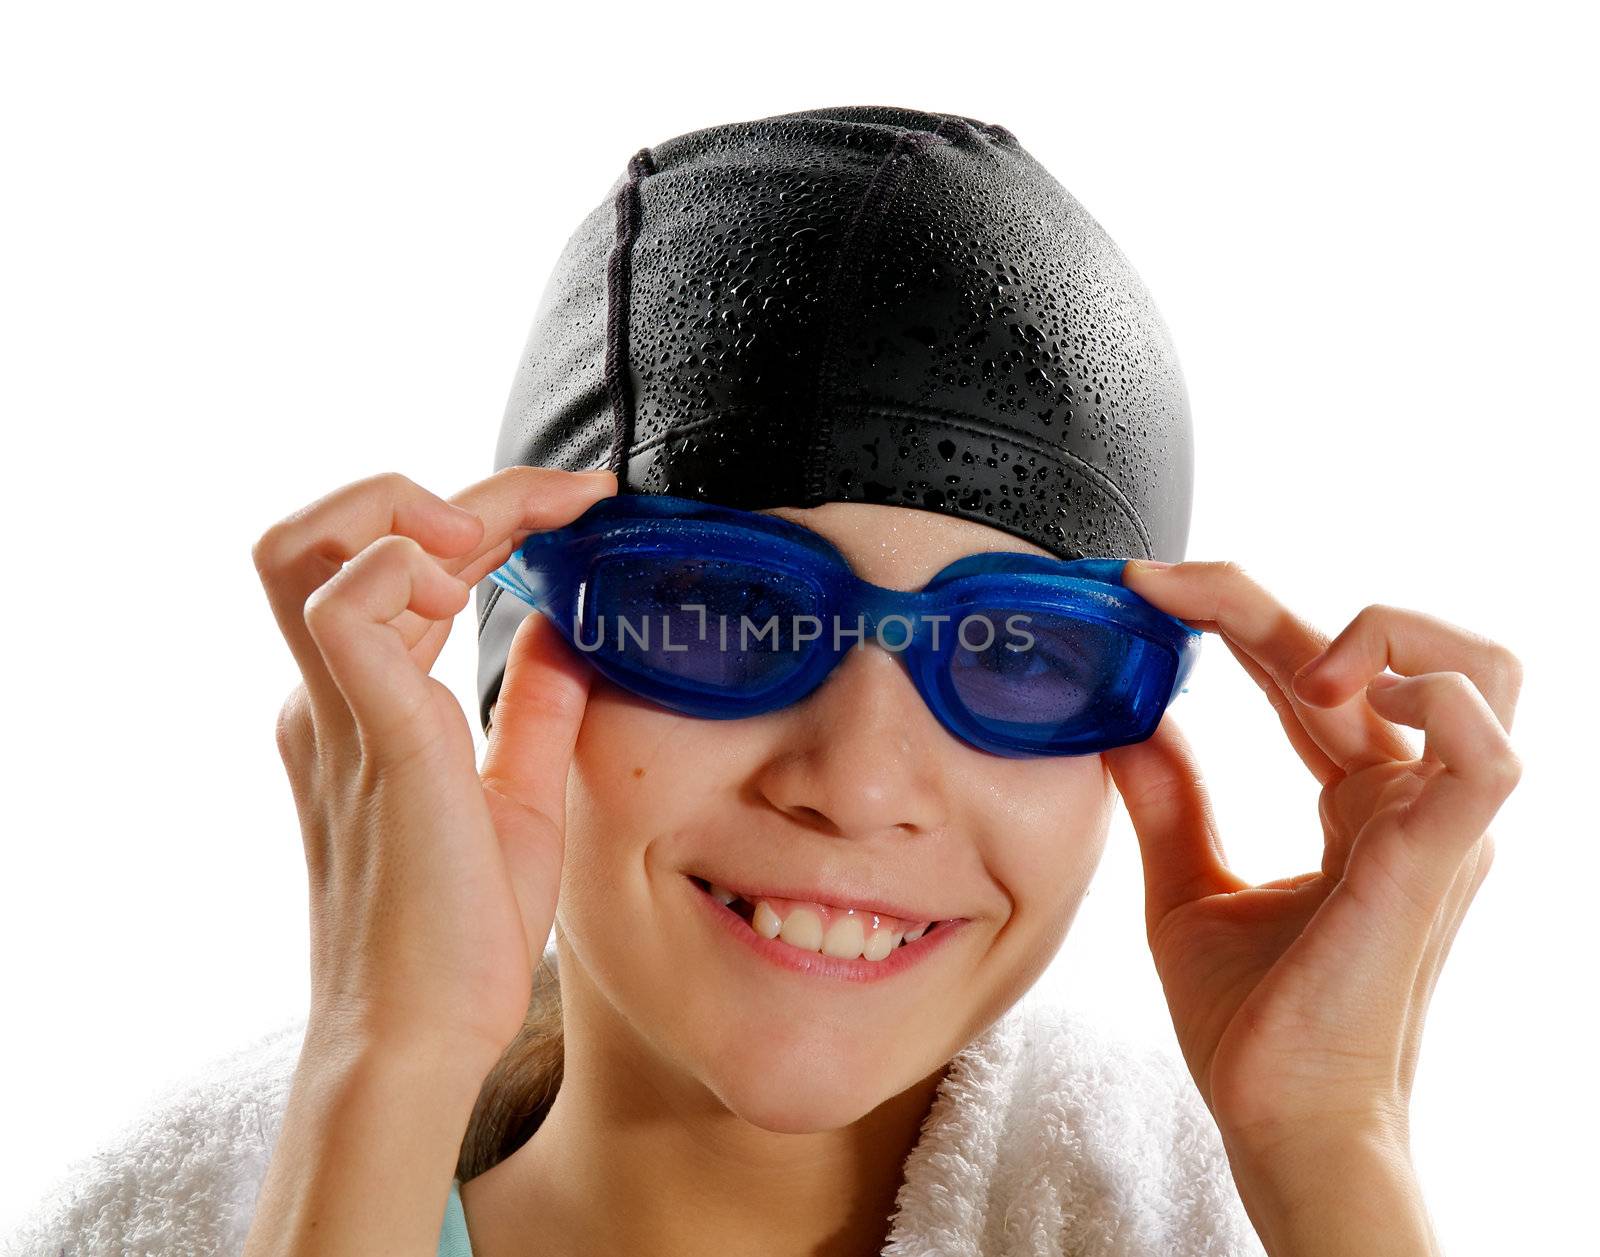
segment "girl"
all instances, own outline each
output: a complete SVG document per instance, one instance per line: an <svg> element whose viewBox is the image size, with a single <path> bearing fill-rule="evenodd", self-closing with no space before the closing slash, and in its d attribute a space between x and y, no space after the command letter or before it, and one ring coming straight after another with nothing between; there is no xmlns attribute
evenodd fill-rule
<svg viewBox="0 0 1600 1257"><path fill-rule="evenodd" d="M641 152L569 243L543 302L501 434L498 473L445 499L398 474L348 484L266 530L253 553L276 618L303 674L277 729L303 828L312 895L313 1006L245 1248L250 1257L347 1253L1120 1253L1423 1254L1437 1251L1408 1154L1407 1109L1426 1005L1455 932L1491 862L1488 824L1520 775L1509 739L1521 668L1506 648L1416 610L1371 605L1330 640L1231 562L1120 562L1183 554L1191 499L1187 401L1163 324L1115 245L1003 129L960 117L861 105L713 127ZM512 593L527 541L635 504L629 497L721 506L735 546L709 564L689 546L678 568L694 595L772 597L766 548L789 546L883 591L916 592L969 555L1040 573L1104 554L1135 612L1216 635L1258 684L1321 792L1322 868L1255 887L1228 870L1195 758L1169 714L1132 739L1003 747L1041 674L987 648L952 648L926 684L883 640L838 654L825 678L789 702L727 720L692 714L665 646L642 677ZM1101 1053L1091 1032L1022 1001L1057 950L1093 875L1118 796L1142 845L1148 938L1188 1069L1165 1093L1150 1061ZM479 590L481 767L461 707L429 671L474 586ZM585 596L614 611L669 569L586 567ZM618 534L604 534L588 563L624 562ZM1426 732L1418 756L1399 726Z"/></svg>
<svg viewBox="0 0 1600 1257"><path fill-rule="evenodd" d="M482 580L529 531L567 525L617 478L528 468L594 466L601 451L631 489L758 509L821 533L863 581L915 591L953 560L979 552L1180 556L1189 509L1186 402L1160 322L1120 256L1003 129L961 118L858 106L709 129L643 151L568 246L542 307L500 440L501 475L446 502L398 478L352 486L267 534L257 558L308 683L285 712L284 747L304 805L317 903L318 1004L251 1252L425 1251L456 1168L473 1252L879 1252L907 1158L954 1055L1020 999L1056 951L1094 871L1116 789L1144 848L1149 939L1193 1080L1214 1118L1249 1218L1272 1253L1427 1252L1432 1240L1406 1152L1406 1110L1424 1007L1456 926L1489 864L1488 821L1518 776L1508 737L1519 668L1505 649L1414 611L1369 607L1331 643L1230 563L1128 568L1126 584L1163 611L1220 636L1261 687L1322 793L1323 868L1254 888L1225 867L1197 767L1170 718L1149 739L1096 754L1006 759L950 735L887 650L855 650L802 702L741 720L696 720L589 674L551 623ZM472 585L480 588L480 689L491 742L480 774L457 705L426 671ZM523 1025L532 968L554 921L562 1040ZM884 908L894 952L874 961L848 918ZM1418 759L1395 725L1428 731ZM741 946L775 929L766 957Z"/></svg>

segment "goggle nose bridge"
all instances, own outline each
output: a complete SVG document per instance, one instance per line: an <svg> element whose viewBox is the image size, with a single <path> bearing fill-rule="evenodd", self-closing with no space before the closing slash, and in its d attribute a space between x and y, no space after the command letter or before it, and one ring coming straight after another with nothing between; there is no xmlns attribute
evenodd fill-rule
<svg viewBox="0 0 1600 1257"><path fill-rule="evenodd" d="M938 591L916 590L896 590L874 584L849 571L849 579L844 588L848 614L852 619L859 615L863 634L862 643L879 638L881 625L886 620L895 619L907 622L909 627L901 631L901 636L912 637L920 635L924 618L931 615L947 615L953 620L955 615L939 608L949 606L947 598ZM841 634L855 634L854 623L839 629ZM896 645L900 645L900 637L891 637ZM893 625L890 633L901 626Z"/></svg>

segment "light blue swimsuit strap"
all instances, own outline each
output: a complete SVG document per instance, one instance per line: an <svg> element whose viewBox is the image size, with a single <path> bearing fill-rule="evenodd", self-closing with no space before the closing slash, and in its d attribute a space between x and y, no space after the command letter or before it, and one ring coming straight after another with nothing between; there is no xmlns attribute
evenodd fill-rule
<svg viewBox="0 0 1600 1257"><path fill-rule="evenodd" d="M438 1249L436 1257L472 1257L464 1213L459 1194L459 1181L453 1179L445 1211Z"/></svg>

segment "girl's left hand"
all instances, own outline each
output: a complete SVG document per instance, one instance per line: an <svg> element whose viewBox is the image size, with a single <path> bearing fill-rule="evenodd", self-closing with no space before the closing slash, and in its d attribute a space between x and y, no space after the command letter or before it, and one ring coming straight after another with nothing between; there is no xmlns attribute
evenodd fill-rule
<svg viewBox="0 0 1600 1257"><path fill-rule="evenodd" d="M1163 568L1129 567L1124 579L1143 598L1195 627L1217 632L1267 696L1299 756L1322 787L1319 809L1324 848L1320 870L1252 886L1228 869L1204 782L1187 744L1169 715L1151 738L1104 754L1139 838L1144 869L1148 939L1187 1064L1230 1149L1263 1154L1348 1132L1359 1137L1381 1129L1404 1144L1424 1013L1455 933L1491 863L1492 839L1485 829L1522 774L1508 737L1523 675L1518 658L1493 641L1417 611L1375 604L1362 610L1331 643L1273 598L1233 562L1186 562ZM1425 750L1417 757L1398 725L1424 730Z"/></svg>

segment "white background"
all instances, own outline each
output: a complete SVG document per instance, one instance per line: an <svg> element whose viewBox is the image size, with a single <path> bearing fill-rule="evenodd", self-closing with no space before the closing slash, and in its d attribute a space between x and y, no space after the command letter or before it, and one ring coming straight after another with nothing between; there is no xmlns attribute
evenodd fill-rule
<svg viewBox="0 0 1600 1257"><path fill-rule="evenodd" d="M249 560L254 539L279 517L358 476L397 469L444 495L490 473L499 417L540 290L565 238L639 147L712 123L852 102L912 106L1004 123L1108 229L1150 286L1178 345L1197 424L1197 489L1189 558L1233 559L1330 634L1372 602L1419 608L1512 646L1527 668L1513 739L1526 773L1494 824L1499 858L1458 937L1432 1006L1413 1106L1415 1159L1447 1253L1565 1252L1594 1195L1594 812L1595 352L1594 39L1577 5L1392 5L1282 5L800 6L497 6L79 5L10 6L0 38L3 482L6 782L0 896L0 1225L18 1215L61 1170L200 1063L299 1013L307 994L303 865L272 721L296 677ZM1176 715L1197 747L1236 868L1261 880L1317 867L1316 789L1251 680L1213 637ZM1048 981L1130 1036L1173 1042L1142 934L1138 851L1120 811L1102 872ZM470 610L436 669L475 712Z"/></svg>

